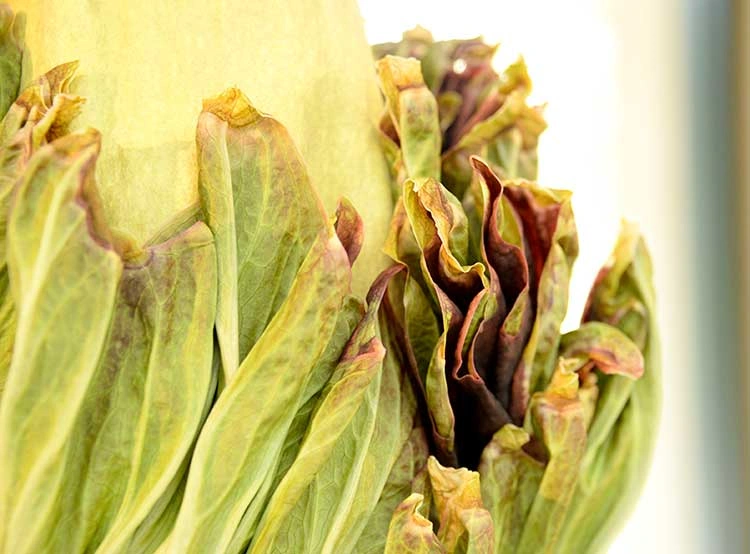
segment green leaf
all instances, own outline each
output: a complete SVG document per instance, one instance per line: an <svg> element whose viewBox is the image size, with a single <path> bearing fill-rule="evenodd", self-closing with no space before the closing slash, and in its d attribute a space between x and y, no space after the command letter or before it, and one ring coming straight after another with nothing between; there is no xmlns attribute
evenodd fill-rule
<svg viewBox="0 0 750 554"><path fill-rule="evenodd" d="M80 504L86 536L97 537L103 529L109 529L99 548L109 552L128 552L134 532L146 533L142 523L167 491L174 488L186 470L184 461L191 449L204 418L205 407L214 393L215 378L212 374L213 343L210 331L215 317L216 279L215 254L211 233L203 223L197 223L171 240L148 249L143 264L127 262L120 283L107 346L83 408L82 432L76 446L93 440ZM76 497L72 490L66 497Z"/></svg>
<svg viewBox="0 0 750 554"><path fill-rule="evenodd" d="M512 424L507 424L499 430L483 451L479 467L482 497L485 505L491 514L494 525L496 554L516 554L528 513L537 494L544 472L544 465L525 452L523 448L530 440L528 433Z"/></svg>
<svg viewBox="0 0 750 554"><path fill-rule="evenodd" d="M385 549L390 524L396 510L401 501L413 492L428 496L430 492L427 479L427 461L429 454L429 447L426 434L422 427L414 427L412 431L404 444L399 456L392 468L379 499L353 551L358 554L381 554Z"/></svg>
<svg viewBox="0 0 750 554"><path fill-rule="evenodd" d="M182 502L187 479L188 469L192 456L194 448L193 444L174 480L166 489L150 514L139 526L125 550L127 552L139 552L148 553L157 552L165 542L174 525ZM220 357L218 351L218 347L214 341L214 350L211 377L211 381L201 417L201 427L204 422L213 404L220 371Z"/></svg>
<svg viewBox="0 0 750 554"><path fill-rule="evenodd" d="M86 201L99 144L98 134L90 133L83 135L72 135L41 149L31 162L18 188L8 224L8 263L17 318L15 347L0 411L0 458L4 461L0 478L0 544L5 552L41 552L56 520L54 516L61 481L65 476L66 459L89 385L97 370L112 316L122 264L119 256L91 232Z"/></svg>
<svg viewBox="0 0 750 554"><path fill-rule="evenodd" d="M335 550L345 552L353 551L379 502L385 487L405 444L409 439L417 412L417 403L408 367L412 363L408 352L404 350L398 328L392 324L392 308L390 299L387 295L378 316L379 320L379 335L386 350L379 393L375 425L363 466L359 484L350 509L342 524L344 531L337 542Z"/></svg>
<svg viewBox="0 0 750 554"><path fill-rule="evenodd" d="M437 98L441 132L445 133L458 117L462 102L462 98L461 95L454 91L449 91L439 95Z"/></svg>
<svg viewBox="0 0 750 554"><path fill-rule="evenodd" d="M439 241L439 262L447 274L447 278L459 281L469 279L463 275L475 273L483 278L481 264L468 264L468 220L459 200L434 179L427 179L410 179L405 182L403 190L404 205L418 245L423 252L431 248L435 248L434 242Z"/></svg>
<svg viewBox="0 0 750 554"><path fill-rule="evenodd" d="M581 466L581 474L573 506L567 518L562 547L579 552L599 552L604 550L622 526L633 508L646 479L658 428L661 392L660 350L657 331L651 259L644 242L634 225L624 223L611 259L600 272L592 289L584 316L585 321L601 321L618 328L633 341L643 354L643 375L636 381L626 375L601 376L599 385L600 397L590 431L591 439Z"/></svg>
<svg viewBox="0 0 750 554"><path fill-rule="evenodd" d="M293 463L297 456L312 417L321 399L322 392L330 379L342 353L342 346L348 342L357 325L364 315L364 308L361 301L352 296L347 298L337 320L335 331L327 350L314 370L303 396L303 404L295 415L294 421L286 438L279 464L277 468L274 483L271 488L275 490L282 479Z"/></svg>
<svg viewBox="0 0 750 554"><path fill-rule="evenodd" d="M251 552L318 552L326 548L330 550L336 539L335 535L346 512L339 509L342 504L347 507L358 483L367 446L372 436L375 412L370 399L365 397L373 380L380 372L385 351L380 341L374 338L355 353L345 353L338 371L344 372L327 393L313 419L300 452L284 478L274 492L251 546ZM356 417L363 403L369 409L368 418ZM352 452L347 456L341 457L347 452Z"/></svg>
<svg viewBox="0 0 750 554"><path fill-rule="evenodd" d="M23 39L25 23L24 18L14 14L8 5L0 4L0 118L4 117L12 103L16 100L20 92L22 75L24 51Z"/></svg>
<svg viewBox="0 0 750 554"><path fill-rule="evenodd" d="M311 420L320 402L323 389L328 383L342 353L343 348L349 340L357 325L363 316L365 310L360 299L350 296L345 299L338 316L334 332L325 352L313 370L303 395L302 405L295 415L285 440L273 479L264 483L267 488L263 494L269 496L276 490L298 455ZM254 510L248 510L235 532L227 552L245 553L258 525L259 520Z"/></svg>
<svg viewBox="0 0 750 554"><path fill-rule="evenodd" d="M487 155L488 161L501 170L502 176L506 178L536 180L538 167L537 148L539 137L546 128L546 123L543 117L541 108L524 105L514 126L499 134L492 143L487 146Z"/></svg>
<svg viewBox="0 0 750 554"><path fill-rule="evenodd" d="M368 311L352 336L312 420L297 458L273 494L250 548L251 552L287 552L351 551L376 505L387 478L411 429L415 407L406 376L391 349L388 358L378 334L388 345L393 341L386 335L379 335L378 322L381 301L391 278L401 268L397 266L381 274L368 295Z"/></svg>
<svg viewBox="0 0 750 554"><path fill-rule="evenodd" d="M78 112L84 99L68 94L68 87L76 68L76 63L69 63L52 69L28 86L12 105L0 124L0 240L0 308L0 396L3 391L12 353L16 322L16 314L9 288L9 277L7 271L6 237L10 202L15 185L25 170L32 155L51 140L66 133L68 125Z"/></svg>
<svg viewBox="0 0 750 554"><path fill-rule="evenodd" d="M142 257L122 262L96 228L99 215L92 178L99 137L94 133L60 138L34 156L10 215L9 260L19 317L15 356L26 356L34 362L12 362L0 422L16 422L13 432L0 426L0 447L17 482L0 488L4 496L16 490L4 543L17 552L44 550L74 552L100 548L110 552L125 552L136 535L148 534L180 481L212 389L212 331L215 309L215 255L211 234L204 224L197 224L166 243L149 248ZM112 276L117 284L112 304L106 301ZM70 351L82 344L80 355ZM80 280L67 284L72 275Z"/></svg>
<svg viewBox="0 0 750 554"><path fill-rule="evenodd" d="M644 369L643 355L636 344L630 338L617 328L602 322L592 321L583 324L577 329L562 336L560 342L560 356L567 358L577 358L583 361L593 363L599 371L606 374L627 376L635 380L642 376Z"/></svg>
<svg viewBox="0 0 750 554"><path fill-rule="evenodd" d="M221 352L225 381L229 382L287 296L293 281L312 243L326 225L326 218L321 204L311 186L303 163L286 129L274 119L258 112L238 89L229 89L220 96L205 102L197 131L200 196L206 222L214 234L217 246L219 287L216 330Z"/></svg>
<svg viewBox="0 0 750 554"><path fill-rule="evenodd" d="M485 120L476 123L466 135L462 136L458 143L442 155L442 174L446 187L458 197L462 198L470 183L472 174L472 167L470 161L471 156L484 154L487 145L493 142L499 135L513 128L523 111L526 93L522 91L514 91L507 97L498 110Z"/></svg>
<svg viewBox="0 0 750 554"><path fill-rule="evenodd" d="M397 135L405 172L404 177L440 179L440 165L441 135L438 118L438 107L435 98L429 89L425 86L419 61L412 58L402 58L388 55L376 63L381 88L385 96L387 108Z"/></svg>
<svg viewBox="0 0 750 554"><path fill-rule="evenodd" d="M303 396L303 402L294 419L284 445L271 489L275 490L298 454L312 415L320 400L322 391L330 379L344 346L349 340L357 325L364 315L365 309L360 299L351 295L344 299L342 308L338 314L335 329L326 351L314 369ZM337 234L347 252L350 262L352 264L361 245L362 231L362 222L351 204L343 198L337 211L334 225ZM243 535L242 546L246 547L253 531L246 530L238 534ZM240 537L236 535L233 544L240 543Z"/></svg>
<svg viewBox="0 0 750 554"><path fill-rule="evenodd" d="M404 315L406 330L417 364L420 377L423 382L428 374L430 363L433 358L433 351L440 338L441 333L438 319L435 315L433 305L416 280L410 277L406 279L403 296Z"/></svg>
<svg viewBox="0 0 750 554"><path fill-rule="evenodd" d="M223 552L231 542L238 525L260 517L288 433L297 412L304 403L307 386L335 335L337 320L350 288L351 270L346 252L330 225L317 238L300 268L285 300L214 406L199 437L191 465L182 506L169 544L164 547L168 552Z"/></svg>
<svg viewBox="0 0 750 554"><path fill-rule="evenodd" d="M517 550L518 554L553 553L561 551L559 544L562 529L578 480L578 472L586 445L586 422L584 406L578 395L578 376L574 370L576 366L562 359L545 392L536 393L532 398L527 417L526 430L538 440L537 448L542 447L546 464L537 494L528 512Z"/></svg>
<svg viewBox="0 0 750 554"><path fill-rule="evenodd" d="M384 554L445 554L446 550L433 532L432 522L419 512L424 498L421 494L413 493L395 509L388 531Z"/></svg>
<svg viewBox="0 0 750 554"><path fill-rule="evenodd" d="M159 548L165 541L174 525L183 497L190 454L185 461L185 470L180 472L179 477L171 487L165 491L160 502L134 534L125 551L132 552L152 553L157 552Z"/></svg>

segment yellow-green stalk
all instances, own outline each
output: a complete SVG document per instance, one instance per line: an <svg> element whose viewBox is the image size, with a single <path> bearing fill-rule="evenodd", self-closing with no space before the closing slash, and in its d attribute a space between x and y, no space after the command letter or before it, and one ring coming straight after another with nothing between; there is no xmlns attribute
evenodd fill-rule
<svg viewBox="0 0 750 554"><path fill-rule="evenodd" d="M79 0L10 0L13 11L26 13L26 44L31 58L32 74L38 75L61 63L79 59L80 65L73 91L89 99L76 127L93 126L103 134L102 152L97 164L97 176L107 218L112 226L131 235L142 244L173 216L196 200L195 124L204 98L211 97L231 86L239 87L261 111L272 114L286 126L302 154L313 183L330 212L339 196L346 195L361 212L367 228L365 247L359 263L358 287L362 292L380 267L380 249L391 212L389 177L381 154L375 124L382 106L369 47L366 42L361 18L354 0L182 0L178 2Z"/></svg>

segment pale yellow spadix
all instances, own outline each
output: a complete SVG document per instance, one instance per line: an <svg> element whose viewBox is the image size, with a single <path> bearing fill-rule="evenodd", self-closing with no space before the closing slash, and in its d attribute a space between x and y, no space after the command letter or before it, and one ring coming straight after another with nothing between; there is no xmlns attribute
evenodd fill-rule
<svg viewBox="0 0 750 554"><path fill-rule="evenodd" d="M380 150L375 125L381 106L370 50L365 40L361 17L353 0L132 0L127 2L107 0L10 0L11 8L27 14L26 39L34 75L66 61L80 60L79 77L72 90L88 99L76 126L92 126L102 131L103 143L97 175L107 217L113 227L131 234L139 242L145 241L173 215L191 204L196 199L195 129L203 98L212 97L231 86L239 87L259 110L272 114L288 128L305 161L312 180L330 213L338 197L346 194L361 213L366 225L365 249L356 267L359 291L380 267L380 251L391 210L387 168Z"/></svg>

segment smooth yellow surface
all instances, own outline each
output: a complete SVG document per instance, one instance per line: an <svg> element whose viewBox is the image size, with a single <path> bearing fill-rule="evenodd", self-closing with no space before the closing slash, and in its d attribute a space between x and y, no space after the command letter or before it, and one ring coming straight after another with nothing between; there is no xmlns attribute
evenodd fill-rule
<svg viewBox="0 0 750 554"><path fill-rule="evenodd" d="M97 173L109 224L133 235L140 242L147 240L170 216L191 203L196 196L195 129L203 98L212 97L231 86L239 86L259 109L276 117L289 129L306 162L313 182L331 214L340 195L347 195L361 213L366 225L365 249L355 269L360 292L382 263L380 252L391 210L387 171L373 127L381 108L370 51L365 39L361 17L354 0L130 0L11 0L12 9L27 13L26 39L35 75L63 62L80 59L79 78L72 89L89 98L77 126L94 126L102 132L104 142Z"/></svg>

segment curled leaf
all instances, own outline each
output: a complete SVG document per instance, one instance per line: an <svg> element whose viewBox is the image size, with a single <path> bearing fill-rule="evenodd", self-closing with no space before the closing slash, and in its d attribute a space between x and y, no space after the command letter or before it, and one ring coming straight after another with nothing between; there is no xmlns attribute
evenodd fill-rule
<svg viewBox="0 0 750 554"><path fill-rule="evenodd" d="M513 375L511 410L511 415L516 422L522 421L531 395L545 388L552 375L557 357L560 327L567 311L568 291L572 265L578 253L578 241L569 192L542 188L524 181L505 182L508 198L523 225L524 246L530 275L529 294L535 306L534 323L518 367Z"/></svg>
<svg viewBox="0 0 750 554"><path fill-rule="evenodd" d="M386 56L377 62L377 69L381 87L385 96L387 108L396 137L392 137L398 145L405 175L397 175L398 182L404 177L417 178L431 177L438 180L440 176L440 146L441 135L439 129L437 102L423 81L419 60L411 58L406 59L393 56ZM388 132L387 125L383 130L387 136Z"/></svg>
<svg viewBox="0 0 750 554"><path fill-rule="evenodd" d="M637 379L642 376L644 368L643 356L637 345L630 340L622 331L606 323L593 321L582 324L580 328L562 336L560 343L560 349L561 355L567 358L577 358L592 363L601 373L622 375Z"/></svg>
<svg viewBox="0 0 750 554"><path fill-rule="evenodd" d="M564 530L562 547L574 551L597 551L606 547L623 524L632 508L645 481L656 438L661 390L660 356L656 322L651 260L643 240L634 225L624 223L611 259L601 270L591 291L583 321L605 323L616 327L632 340L643 355L643 375L635 381L630 376L612 375L601 376L598 386L600 398L589 430L590 440L581 466L579 484Z"/></svg>
<svg viewBox="0 0 750 554"><path fill-rule="evenodd" d="M480 488L479 474L464 468L448 468L441 466L435 458L431 457L428 461L428 467L438 521L438 537L448 552L475 554L492 554L494 550L494 531L492 517L483 504Z"/></svg>
<svg viewBox="0 0 750 554"><path fill-rule="evenodd" d="M402 42L377 45L373 48L376 58L391 59L395 56L416 58L421 64L424 80L419 76L419 84L425 83L437 100L443 154L438 174L447 188L460 199L468 188L472 176L471 156L478 155L486 159L495 171L504 178L536 179L537 169L537 147L539 135L546 129L542 107L529 107L525 101L532 88L525 62L520 58L499 75L493 68L492 60L498 46L485 44L480 38L465 40L435 41L427 30L419 28L404 33ZM418 67L415 59L411 63L414 68ZM396 148L391 147L388 151L395 152ZM416 76L408 82L416 82Z"/></svg>
<svg viewBox="0 0 750 554"><path fill-rule="evenodd" d="M343 197L339 202L336 212L334 225L337 236L346 250L350 265L353 265L361 251L364 234L364 226L361 218L349 200Z"/></svg>
<svg viewBox="0 0 750 554"><path fill-rule="evenodd" d="M414 492L395 509L388 531L384 554L398 554L402 553L417 554L445 554L446 550L433 532L432 522L424 516L419 511L423 501L423 495Z"/></svg>
<svg viewBox="0 0 750 554"><path fill-rule="evenodd" d="M0 240L0 308L0 392L1 396L9 367L15 333L16 313L10 291L7 267L6 237L11 197L16 184L29 164L32 155L56 136L64 134L70 121L77 113L83 99L68 93L68 86L77 64L66 64L55 68L28 86L14 102L0 124ZM9 13L0 5L0 27L2 27L2 18ZM17 18L12 24L19 25Z"/></svg>

